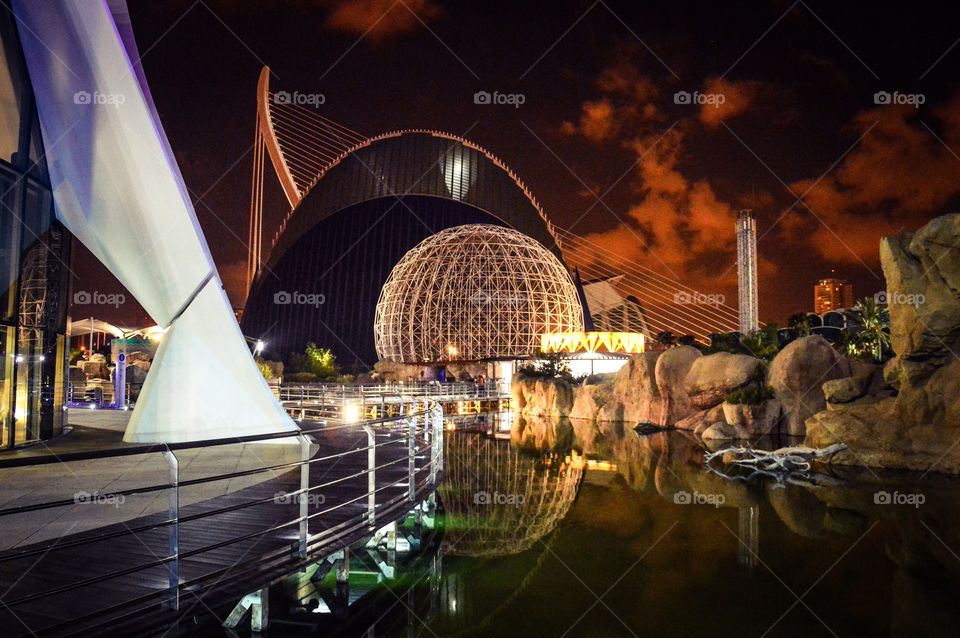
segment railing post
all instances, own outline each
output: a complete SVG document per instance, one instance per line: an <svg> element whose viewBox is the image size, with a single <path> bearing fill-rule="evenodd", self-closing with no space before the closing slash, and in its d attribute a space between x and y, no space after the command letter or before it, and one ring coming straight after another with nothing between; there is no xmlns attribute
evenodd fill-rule
<svg viewBox="0 0 960 638"><path fill-rule="evenodd" d="M416 493L416 449L417 419L418 417L416 408L418 403L414 400L412 412L407 420L408 436L408 500L412 502L415 501Z"/></svg>
<svg viewBox="0 0 960 638"><path fill-rule="evenodd" d="M309 534L309 512L310 492L308 491L310 486L310 466L308 462L310 455L310 443L308 438L304 434L299 435L301 451L299 514L300 521L299 525L298 556L301 558L305 558L307 554L307 542Z"/></svg>
<svg viewBox="0 0 960 638"><path fill-rule="evenodd" d="M168 480L171 487L168 490L168 517L172 522L168 526L168 555L171 559L168 564L169 570L169 590L166 606L174 610L179 609L179 521L179 463L175 454L168 448L162 453L168 465Z"/></svg>
<svg viewBox="0 0 960 638"><path fill-rule="evenodd" d="M376 522L376 465L375 430L369 425L362 426L368 437L368 478L367 511L367 522L369 526L374 527Z"/></svg>

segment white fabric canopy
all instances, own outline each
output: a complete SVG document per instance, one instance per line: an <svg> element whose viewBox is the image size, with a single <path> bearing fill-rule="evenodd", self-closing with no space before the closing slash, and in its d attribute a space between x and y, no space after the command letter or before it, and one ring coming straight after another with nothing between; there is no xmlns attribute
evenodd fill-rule
<svg viewBox="0 0 960 638"><path fill-rule="evenodd" d="M15 0L14 7L37 103L58 219L112 271L159 325L168 328L125 435L126 442L172 442L295 430L296 426L270 392L250 355L231 309L139 67L137 50L130 29L125 3L66 0Z"/></svg>

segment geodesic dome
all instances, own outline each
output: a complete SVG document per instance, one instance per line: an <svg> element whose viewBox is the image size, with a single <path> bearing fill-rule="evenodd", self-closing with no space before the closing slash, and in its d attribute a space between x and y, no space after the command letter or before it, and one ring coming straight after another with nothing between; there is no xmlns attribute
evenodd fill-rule
<svg viewBox="0 0 960 638"><path fill-rule="evenodd" d="M427 238L408 252L393 269L381 292L375 315L375 336L377 352L381 359L409 363L459 360L464 361L528 356L539 348L541 334L583 330L583 312L575 286L564 265L537 241L515 230L494 225L472 224L449 228Z"/></svg>

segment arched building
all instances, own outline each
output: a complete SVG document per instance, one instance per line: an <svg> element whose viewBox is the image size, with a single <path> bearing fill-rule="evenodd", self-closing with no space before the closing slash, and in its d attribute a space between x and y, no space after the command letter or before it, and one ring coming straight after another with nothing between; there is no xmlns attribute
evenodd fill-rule
<svg viewBox="0 0 960 638"><path fill-rule="evenodd" d="M257 270L241 320L245 335L266 341L270 357L285 358L311 341L332 349L342 364L360 363L370 367L377 359L373 325L378 298L391 270L410 249L441 230L466 224L488 224L512 228L532 238L562 260L557 240L539 204L509 168L490 153L465 139L437 131L414 130L393 132L364 140L341 152L299 193L267 259Z"/></svg>

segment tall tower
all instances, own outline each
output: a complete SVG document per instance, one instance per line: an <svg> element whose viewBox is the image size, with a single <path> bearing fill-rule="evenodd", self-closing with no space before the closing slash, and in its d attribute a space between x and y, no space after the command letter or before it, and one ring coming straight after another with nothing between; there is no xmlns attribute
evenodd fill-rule
<svg viewBox="0 0 960 638"><path fill-rule="evenodd" d="M739 329L741 333L748 334L759 328L758 311L757 250L756 221L755 214L752 210L742 210L738 213L736 225L738 273Z"/></svg>

